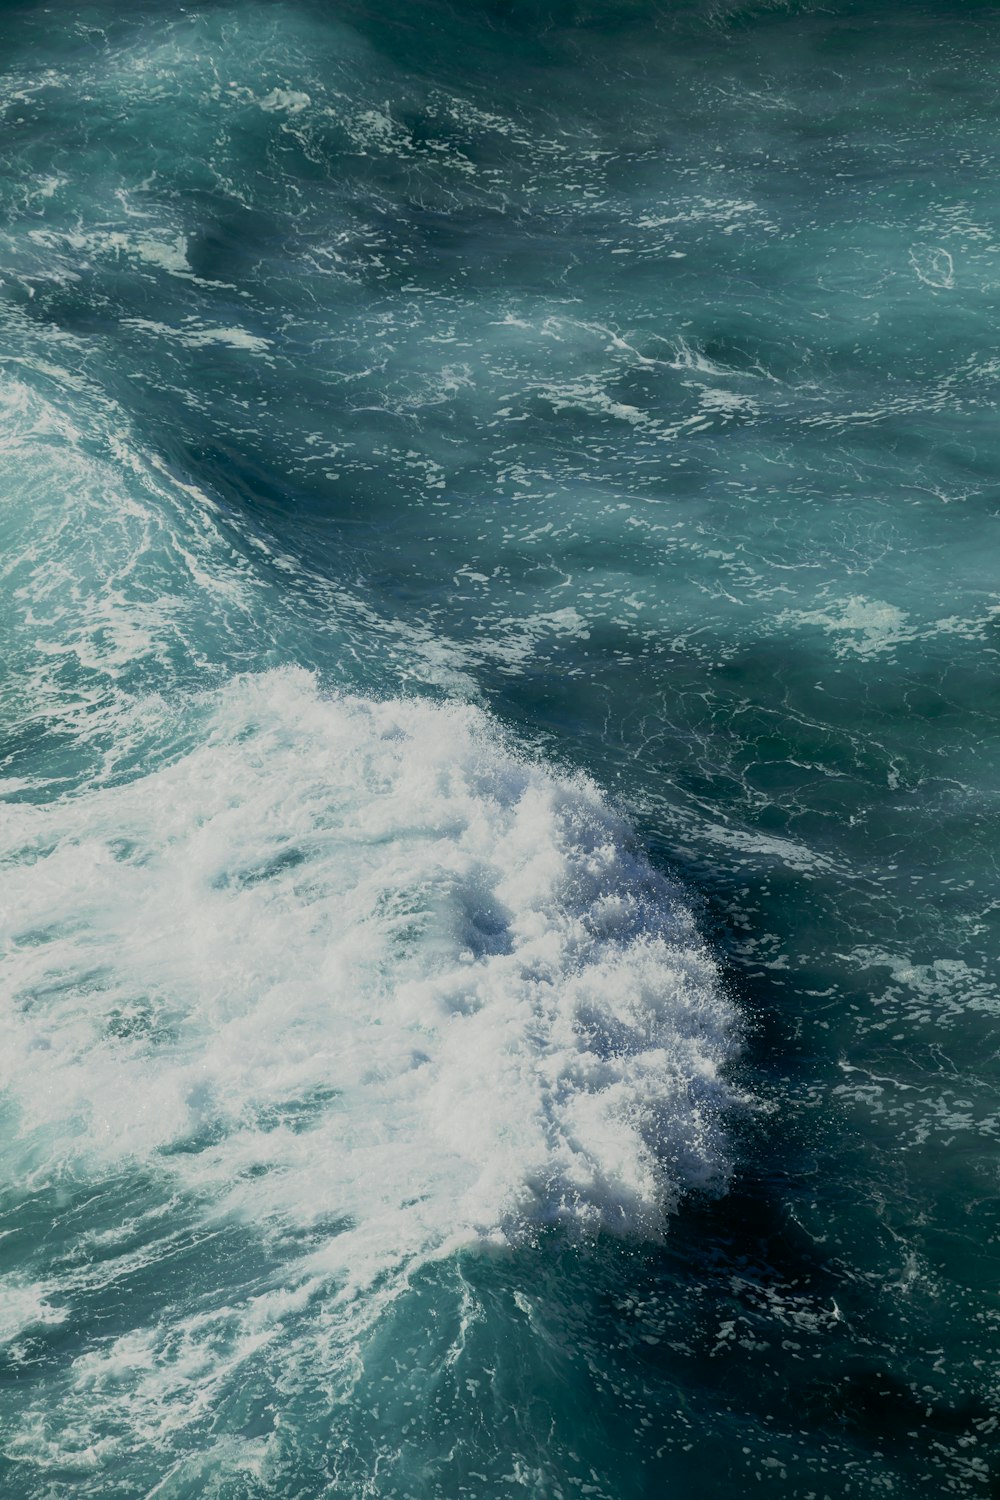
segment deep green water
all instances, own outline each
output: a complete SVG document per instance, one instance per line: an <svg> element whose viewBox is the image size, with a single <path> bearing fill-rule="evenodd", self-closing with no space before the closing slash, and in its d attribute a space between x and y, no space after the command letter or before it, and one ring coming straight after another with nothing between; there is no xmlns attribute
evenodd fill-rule
<svg viewBox="0 0 1000 1500"><path fill-rule="evenodd" d="M495 3L371 0L82 6L56 2L0 9L0 477L3 1022L0 1488L4 1496L626 1500L1000 1495L997 886L1000 173L1000 6L970 3Z"/></svg>

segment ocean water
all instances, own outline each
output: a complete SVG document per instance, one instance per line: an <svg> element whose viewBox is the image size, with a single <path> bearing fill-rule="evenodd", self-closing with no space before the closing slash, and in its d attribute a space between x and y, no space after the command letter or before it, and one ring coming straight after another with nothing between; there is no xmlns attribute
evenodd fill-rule
<svg viewBox="0 0 1000 1500"><path fill-rule="evenodd" d="M1000 7L967 0L463 0L158 0L142 6L5 1L0 10L0 940L0 1492L5 1496L249 1500L670 1500L1000 1495L1000 1076L997 883L1000 176Z"/></svg>

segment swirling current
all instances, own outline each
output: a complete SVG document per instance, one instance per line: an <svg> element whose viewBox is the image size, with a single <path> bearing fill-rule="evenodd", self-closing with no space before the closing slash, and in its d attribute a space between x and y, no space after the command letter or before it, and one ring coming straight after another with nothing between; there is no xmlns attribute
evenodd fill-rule
<svg viewBox="0 0 1000 1500"><path fill-rule="evenodd" d="M14 1500L82 1496L201 1500L610 1500L1000 1496L997 781L1000 189L1000 7L938 0L151 0L5 0L0 9L0 943L0 1488Z"/></svg>

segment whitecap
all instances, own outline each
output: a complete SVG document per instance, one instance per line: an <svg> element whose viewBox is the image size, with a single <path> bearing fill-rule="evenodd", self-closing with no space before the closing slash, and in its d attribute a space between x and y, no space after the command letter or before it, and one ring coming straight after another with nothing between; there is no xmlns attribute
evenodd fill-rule
<svg viewBox="0 0 1000 1500"><path fill-rule="evenodd" d="M311 674L290 670L239 679L200 706L204 724L195 747L129 783L94 788L43 806L9 805L8 840L20 853L0 874L10 979L3 1017L2 1081L18 1121L5 1146L7 1176L40 1184L66 1173L97 1178L137 1164L201 1199L209 1213L238 1214L265 1232L331 1220L346 1226L318 1256L322 1272L359 1285L391 1267L470 1244L512 1245L548 1223L657 1237L685 1190L723 1188L731 1165L726 1119L738 1096L726 1073L738 1050L734 1018L715 963L679 890L649 865L625 824L584 777L561 775L515 753L494 721L473 706L323 695ZM184 713L160 703L144 712Z"/></svg>

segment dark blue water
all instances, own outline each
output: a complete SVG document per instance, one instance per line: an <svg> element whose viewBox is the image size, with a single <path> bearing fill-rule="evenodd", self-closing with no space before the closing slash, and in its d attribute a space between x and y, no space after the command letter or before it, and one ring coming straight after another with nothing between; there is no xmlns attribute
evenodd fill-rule
<svg viewBox="0 0 1000 1500"><path fill-rule="evenodd" d="M509 1498L1000 1495L996 833L1000 291L1000 7L974 3L352 3L56 4L0 9L0 476L3 1033L0 1470L9 1496Z"/></svg>

